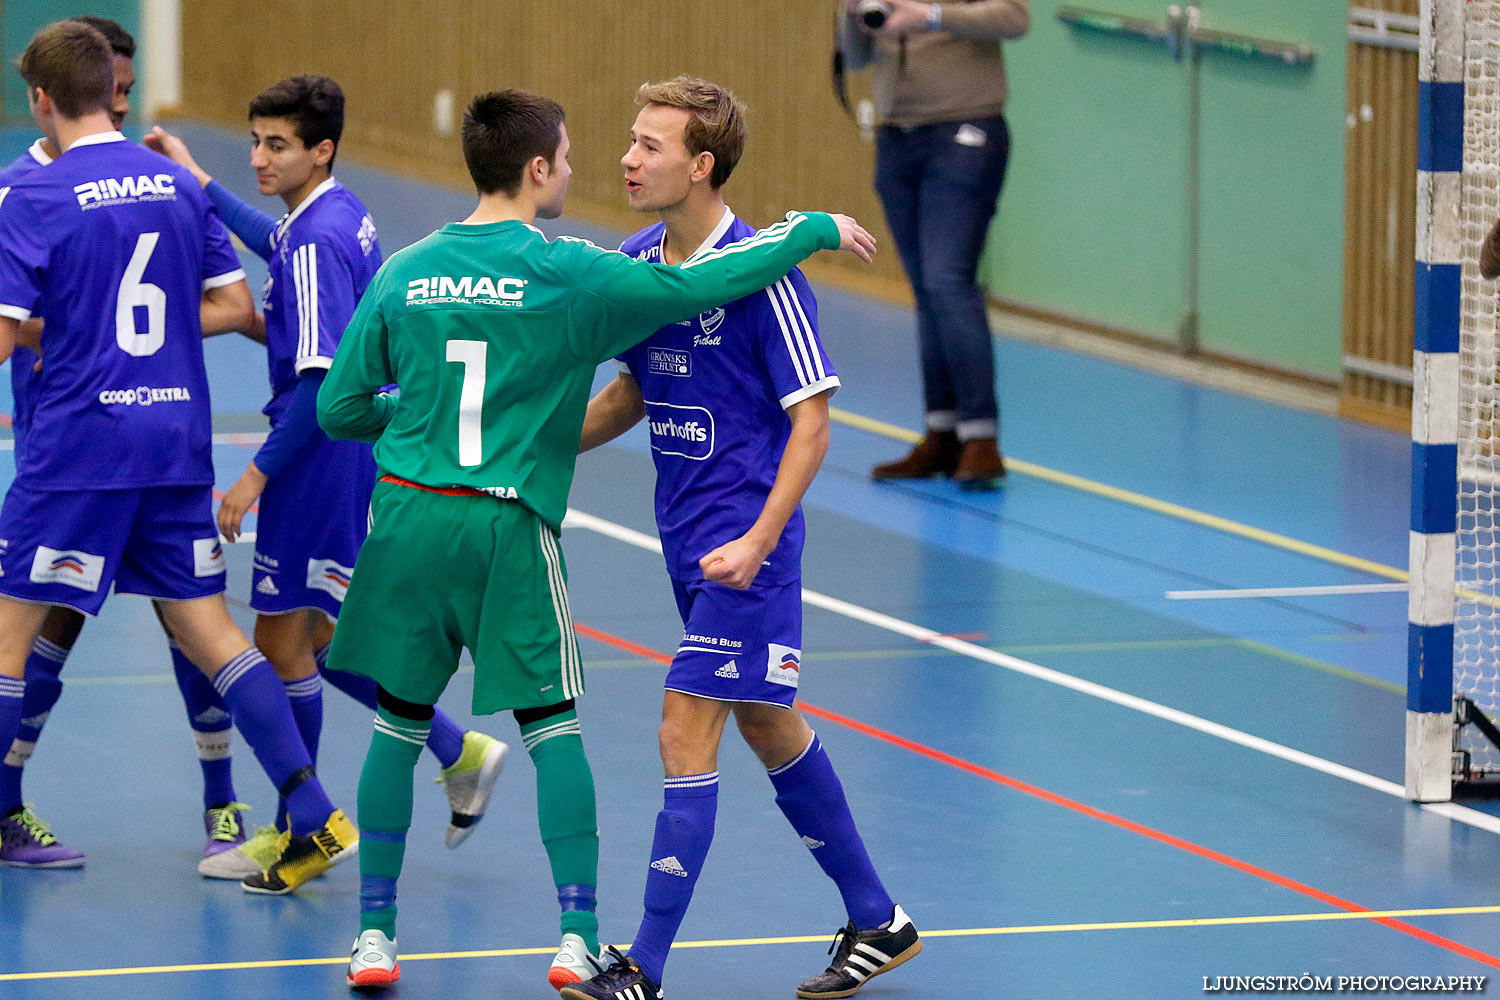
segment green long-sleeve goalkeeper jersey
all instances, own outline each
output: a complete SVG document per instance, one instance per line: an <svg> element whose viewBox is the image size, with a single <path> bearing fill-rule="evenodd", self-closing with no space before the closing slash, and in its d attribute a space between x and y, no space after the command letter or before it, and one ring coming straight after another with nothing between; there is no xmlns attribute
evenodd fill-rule
<svg viewBox="0 0 1500 1000"><path fill-rule="evenodd" d="M464 486L523 502L557 531L561 529L594 368L660 328L769 286L818 249L835 249L841 240L835 222L823 213L790 213L786 220L738 243L698 255L678 267L643 262L571 237L547 240L539 230L518 221L448 225L385 261L350 321L318 396L318 420L329 437L373 441L380 472L432 487ZM399 385L398 397L378 396L382 386Z"/></svg>

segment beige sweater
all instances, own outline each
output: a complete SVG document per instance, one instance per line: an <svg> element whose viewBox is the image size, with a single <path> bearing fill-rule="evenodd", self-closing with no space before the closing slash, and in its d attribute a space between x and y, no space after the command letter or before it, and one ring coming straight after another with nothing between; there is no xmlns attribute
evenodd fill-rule
<svg viewBox="0 0 1500 1000"><path fill-rule="evenodd" d="M1030 27L1028 0L947 0L941 3L942 27L936 32L917 29L903 39L879 37L864 32L851 15L838 18L838 41L848 69L857 70L873 63L874 75L872 86L877 117L881 124L907 126L994 115L1002 112L1008 91L1000 42L1021 37Z"/></svg>

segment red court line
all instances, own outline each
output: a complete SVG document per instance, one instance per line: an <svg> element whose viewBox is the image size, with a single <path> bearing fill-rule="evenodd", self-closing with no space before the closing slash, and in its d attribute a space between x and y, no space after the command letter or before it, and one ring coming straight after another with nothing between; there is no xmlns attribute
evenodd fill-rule
<svg viewBox="0 0 1500 1000"><path fill-rule="evenodd" d="M803 712L1052 804L1220 864L1348 912L1369 913L1370 909L1295 880L1212 849L1112 814L966 760L806 702L799 700L798 705ZM1417 939L1494 968L1500 968L1500 958L1477 950L1393 918L1375 917L1373 921ZM575 630L580 634L661 663L671 663L670 656L601 631L575 623Z"/></svg>
<svg viewBox="0 0 1500 1000"><path fill-rule="evenodd" d="M12 427L12 417L6 414L0 413L0 427Z"/></svg>

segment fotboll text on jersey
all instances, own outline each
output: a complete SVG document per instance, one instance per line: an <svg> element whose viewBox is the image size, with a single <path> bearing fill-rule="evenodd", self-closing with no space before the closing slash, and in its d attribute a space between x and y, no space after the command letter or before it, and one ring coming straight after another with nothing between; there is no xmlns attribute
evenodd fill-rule
<svg viewBox="0 0 1500 1000"><path fill-rule="evenodd" d="M175 181L172 175L163 173L154 175L141 175L116 178L107 178L78 185L73 188L81 208L88 208L91 204L127 200L176 198Z"/></svg>
<svg viewBox="0 0 1500 1000"><path fill-rule="evenodd" d="M523 298L527 280L509 277L473 276L437 276L409 280L406 300L408 304L435 301L498 301L519 303Z"/></svg>

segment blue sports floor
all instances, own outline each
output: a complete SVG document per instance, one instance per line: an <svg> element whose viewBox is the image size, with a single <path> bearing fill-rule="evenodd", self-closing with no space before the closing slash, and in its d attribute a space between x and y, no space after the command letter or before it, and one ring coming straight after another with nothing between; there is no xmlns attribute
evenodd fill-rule
<svg viewBox="0 0 1500 1000"><path fill-rule="evenodd" d="M1010 480L1000 494L964 495L945 482L873 486L867 468L904 450L919 416L913 321L909 311L821 288L822 334L844 382L831 452L808 497L804 696L887 886L924 932L925 953L862 991L869 999L1200 997L1231 977L1330 977L1392 977L1489 976L1500 967L1500 822L1471 808L1415 806L1401 799L1406 599L1401 593L1295 599L1167 600L1167 591L1383 583L1404 578L1409 447L1404 437L1017 341L997 341ZM64 673L67 686L28 771L27 794L64 840L89 853L82 871L0 871L0 997L346 997L342 967L357 926L357 872L345 865L290 898L252 897L194 872L202 841L197 766L160 634L144 600L117 598L86 628ZM655 741L663 663L681 633L659 556L650 550L652 469L641 432L581 460L564 545L589 682L580 712L600 794L602 936L623 945L636 927L661 779ZM516 746L488 818L458 851L441 846L446 804L425 759L401 895L402 983L390 995L409 998L550 997L545 968L557 941L555 901L536 828L532 769L508 714L474 722ZM725 738L718 835L666 977L672 1000L790 998L799 980L819 970L842 911L837 895L779 814L760 766L732 733ZM231 485L252 453L267 385L262 353L247 341L223 337L208 344L218 424L219 488ZM348 165L338 175L372 207L387 254L470 209L470 197ZM370 715L330 689L320 769L334 798L351 809ZM249 195L252 181L240 137L184 125L191 146L217 178ZM240 793L269 822L274 793L240 740L235 763ZM250 552L231 546L231 599L246 627ZM468 674L459 674L444 707L467 720ZM0 132L8 158L31 136ZM619 238L562 222L551 231ZM11 478L10 451L0 449L0 483Z"/></svg>

